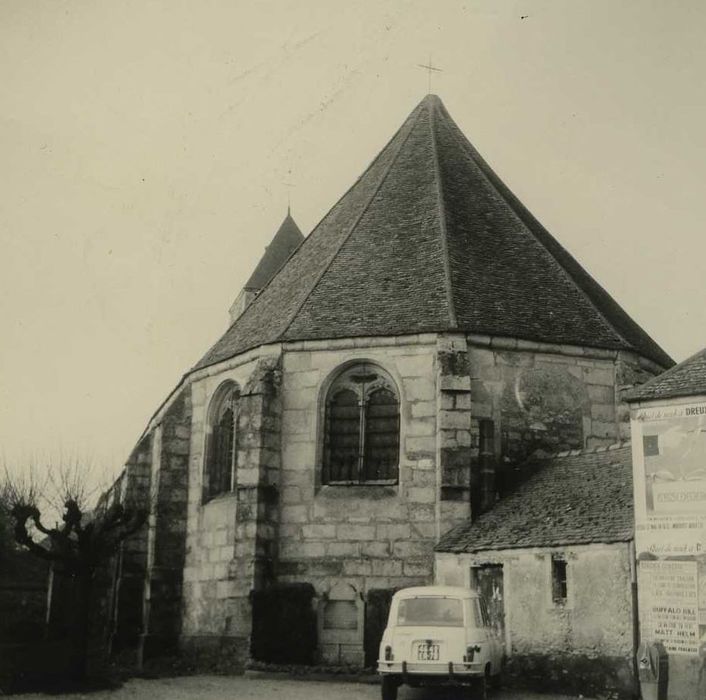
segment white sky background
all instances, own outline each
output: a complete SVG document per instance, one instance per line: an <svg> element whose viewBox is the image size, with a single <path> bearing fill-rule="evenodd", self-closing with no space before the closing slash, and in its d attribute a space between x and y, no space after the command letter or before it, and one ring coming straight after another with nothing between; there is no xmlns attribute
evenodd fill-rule
<svg viewBox="0 0 706 700"><path fill-rule="evenodd" d="M705 263L706 101L706 5L697 1L476 2L190 1L0 0L0 455L15 465L39 453L68 452L119 468L163 397L227 327L227 310L286 213L288 179L293 181L292 213L305 235L355 180L427 92L427 75L416 65L430 58L444 70L432 83L454 119L503 180L573 255L677 361L706 345Z"/></svg>

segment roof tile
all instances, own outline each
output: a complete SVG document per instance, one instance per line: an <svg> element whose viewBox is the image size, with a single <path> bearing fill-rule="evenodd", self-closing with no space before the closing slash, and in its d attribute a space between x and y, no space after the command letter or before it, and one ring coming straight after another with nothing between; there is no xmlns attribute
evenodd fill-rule
<svg viewBox="0 0 706 700"><path fill-rule="evenodd" d="M442 536L435 551L460 553L488 550L628 541L633 538L633 497L631 449L629 444L623 444L602 452L581 452L567 456L557 456L527 465L539 469L531 477L476 520L463 523Z"/></svg>
<svg viewBox="0 0 706 700"><path fill-rule="evenodd" d="M254 301L195 367L205 367L265 343L293 340L369 336L392 336L412 333L461 330L473 333L571 345L632 350L666 367L673 362L521 204L475 150L449 116L438 97L429 95L420 103L367 170L288 259Z"/></svg>
<svg viewBox="0 0 706 700"><path fill-rule="evenodd" d="M629 392L626 397L626 401L649 400L693 396L706 394L706 347L684 361Z"/></svg>

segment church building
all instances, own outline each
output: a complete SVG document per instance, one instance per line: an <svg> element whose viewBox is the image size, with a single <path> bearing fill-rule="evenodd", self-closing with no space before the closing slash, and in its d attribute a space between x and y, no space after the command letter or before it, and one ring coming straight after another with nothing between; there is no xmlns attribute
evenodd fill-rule
<svg viewBox="0 0 706 700"><path fill-rule="evenodd" d="M317 661L362 666L376 655L369 604L380 592L434 582L435 548L448 532L461 533L513 492L514 510L522 513L522 485L533 461L561 451L602 450L630 437L629 413L622 394L674 364L671 359L509 191L452 120L438 96L428 95L419 103L365 171L305 238L289 214L231 310L231 325L156 410L109 497L149 502L149 525L125 545L116 573L112 631L115 647L137 647L144 658L172 649L237 665L248 656L253 625L253 592L284 584L309 584L317 622ZM446 552L468 551L471 534L446 539ZM508 528L499 533L498 549L508 546ZM533 504L542 499L535 479L531 488ZM483 530L490 549L495 527Z"/></svg>

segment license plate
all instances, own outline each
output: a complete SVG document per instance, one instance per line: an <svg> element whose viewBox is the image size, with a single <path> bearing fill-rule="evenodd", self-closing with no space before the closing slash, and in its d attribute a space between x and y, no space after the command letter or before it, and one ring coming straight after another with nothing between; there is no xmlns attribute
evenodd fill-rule
<svg viewBox="0 0 706 700"><path fill-rule="evenodd" d="M417 660L424 661L437 661L439 658L439 644L419 644L417 648Z"/></svg>

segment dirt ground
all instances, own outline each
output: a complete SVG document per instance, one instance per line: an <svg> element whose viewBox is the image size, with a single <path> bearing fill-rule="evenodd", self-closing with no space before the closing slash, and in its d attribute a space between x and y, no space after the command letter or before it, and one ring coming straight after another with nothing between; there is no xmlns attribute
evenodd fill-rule
<svg viewBox="0 0 706 700"><path fill-rule="evenodd" d="M63 695L33 694L17 696L18 700L46 700L59 697L65 700L279 700L380 700L380 686L357 683L339 683L280 679L275 680L227 676L191 676L151 680L137 679L130 680L119 690L92 693ZM470 692L439 688L433 689L413 689L402 687L397 700L453 700L470 699ZM489 695L489 700L576 700L568 696L537 694L503 690L496 690Z"/></svg>

